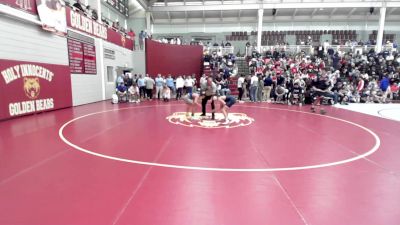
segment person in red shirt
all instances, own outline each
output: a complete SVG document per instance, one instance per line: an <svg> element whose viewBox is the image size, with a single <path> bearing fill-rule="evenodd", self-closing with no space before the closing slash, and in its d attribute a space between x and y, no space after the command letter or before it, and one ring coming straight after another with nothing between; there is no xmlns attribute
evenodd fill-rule
<svg viewBox="0 0 400 225"><path fill-rule="evenodd" d="M135 36L136 36L135 32L131 29L130 30L128 33L128 36L131 37L129 38L133 40L133 50L135 50Z"/></svg>
<svg viewBox="0 0 400 225"><path fill-rule="evenodd" d="M390 99L392 99L392 100L398 97L399 95L399 87L397 83L398 82L394 82L390 87Z"/></svg>

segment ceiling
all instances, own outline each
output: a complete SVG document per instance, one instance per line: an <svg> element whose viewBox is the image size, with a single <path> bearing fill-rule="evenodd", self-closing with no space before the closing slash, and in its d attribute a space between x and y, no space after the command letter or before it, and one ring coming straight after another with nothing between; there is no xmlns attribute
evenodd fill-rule
<svg viewBox="0 0 400 225"><path fill-rule="evenodd" d="M315 0L201 0L138 0L144 7L147 11L151 12L152 18L154 24L204 23L218 23L247 22L256 23L258 18L257 14L259 9L263 9L263 21L282 21L337 20L379 20L379 7L386 5L387 9L386 14L386 20L400 20L400 0ZM276 11L275 15L272 14L274 8ZM371 8L375 10L370 14Z"/></svg>

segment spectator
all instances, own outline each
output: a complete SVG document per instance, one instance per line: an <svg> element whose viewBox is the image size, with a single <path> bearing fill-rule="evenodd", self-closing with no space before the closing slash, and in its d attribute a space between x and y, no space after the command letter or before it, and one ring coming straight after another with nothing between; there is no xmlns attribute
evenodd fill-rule
<svg viewBox="0 0 400 225"><path fill-rule="evenodd" d="M171 96L171 91L169 87L165 84L163 86L162 93L163 99L166 103L167 102L170 100Z"/></svg>
<svg viewBox="0 0 400 225"><path fill-rule="evenodd" d="M184 81L182 77L183 76L178 76L178 78L176 80L176 91L177 89L176 100L177 100L181 99L182 95L182 91L184 86Z"/></svg>
<svg viewBox="0 0 400 225"><path fill-rule="evenodd" d="M140 96L139 89L136 83L133 83L133 85L129 87L128 91L129 97L129 102L134 103L132 102L139 103L140 101Z"/></svg>
<svg viewBox="0 0 400 225"><path fill-rule="evenodd" d="M161 74L158 74L157 78L155 79L156 91L156 97L159 101L162 97L162 90L165 82L163 78L162 79Z"/></svg>
<svg viewBox="0 0 400 225"><path fill-rule="evenodd" d="M81 0L77 0L76 3L73 4L73 8L74 7L80 11L84 13L85 12L84 7L81 2Z"/></svg>
<svg viewBox="0 0 400 225"><path fill-rule="evenodd" d="M147 75L146 78L146 82L145 80L146 86L147 98L151 101L153 97L153 91L155 83L154 79Z"/></svg>
<svg viewBox="0 0 400 225"><path fill-rule="evenodd" d="M169 89L170 87L171 93L172 95L175 91L175 89L174 80L170 74L169 74L167 79L166 80L166 84Z"/></svg>
<svg viewBox="0 0 400 225"><path fill-rule="evenodd" d="M139 42L140 50L141 50L145 49L143 48L144 44L144 41L146 37L146 33L142 30L139 34Z"/></svg>
<svg viewBox="0 0 400 225"><path fill-rule="evenodd" d="M250 88L250 99L252 102L256 102L257 100L257 96L258 80L258 76L257 78L256 74L253 74L251 78L250 85L251 85Z"/></svg>
<svg viewBox="0 0 400 225"><path fill-rule="evenodd" d="M89 5L86 6L85 14L89 17L91 18L92 16L92 11Z"/></svg>
<svg viewBox="0 0 400 225"><path fill-rule="evenodd" d="M273 83L272 79L270 75L268 75L264 80L264 84L263 89L264 93L263 94L264 99L263 100L267 102L270 102L270 97Z"/></svg>
<svg viewBox="0 0 400 225"><path fill-rule="evenodd" d="M143 76L143 75L140 74L137 82L139 87L140 95L141 99L145 99L146 97L146 80Z"/></svg>
<svg viewBox="0 0 400 225"><path fill-rule="evenodd" d="M191 76L187 76L184 81L184 86L186 89L186 93L192 94L193 92L194 78L193 80Z"/></svg>
<svg viewBox="0 0 400 225"><path fill-rule="evenodd" d="M127 97L127 89L123 82L119 82L121 83L118 83L118 85L116 89L116 93L118 97L118 102L126 101L128 100ZM122 99L125 97L125 100Z"/></svg>
<svg viewBox="0 0 400 225"><path fill-rule="evenodd" d="M92 19L96 21L98 20L98 14L96 9L92 9Z"/></svg>

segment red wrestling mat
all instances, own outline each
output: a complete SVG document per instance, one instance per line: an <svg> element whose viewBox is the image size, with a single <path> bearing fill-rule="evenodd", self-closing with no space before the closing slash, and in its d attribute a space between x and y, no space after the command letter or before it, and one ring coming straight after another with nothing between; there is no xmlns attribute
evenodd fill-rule
<svg viewBox="0 0 400 225"><path fill-rule="evenodd" d="M400 155L396 146L400 128L399 123L330 107L326 116L309 113L309 107L286 106L266 104L235 104L230 111L230 123L225 124L222 115L216 114L217 121L205 120L196 115L188 120L184 114L185 106L182 102L129 104L112 105L108 102L103 102L0 122L0 224L233 224L241 225L246 224L311 224L315 225L360 224L366 225L393 224L400 220L400 166L397 159Z"/></svg>

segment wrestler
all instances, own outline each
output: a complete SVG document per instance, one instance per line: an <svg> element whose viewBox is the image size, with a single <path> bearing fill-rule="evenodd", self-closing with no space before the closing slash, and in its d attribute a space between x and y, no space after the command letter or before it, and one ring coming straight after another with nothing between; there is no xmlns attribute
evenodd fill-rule
<svg viewBox="0 0 400 225"><path fill-rule="evenodd" d="M228 109L232 107L236 102L236 99L234 97L230 96L221 96L217 98L219 99L218 100L220 105L220 109L222 113L223 114L225 119L225 123L229 123L228 114Z"/></svg>
<svg viewBox="0 0 400 225"><path fill-rule="evenodd" d="M198 102L200 95L196 93L191 93L193 94L188 93L182 98L187 105L186 114L187 117L194 116L195 110L197 106L201 106L200 105Z"/></svg>

